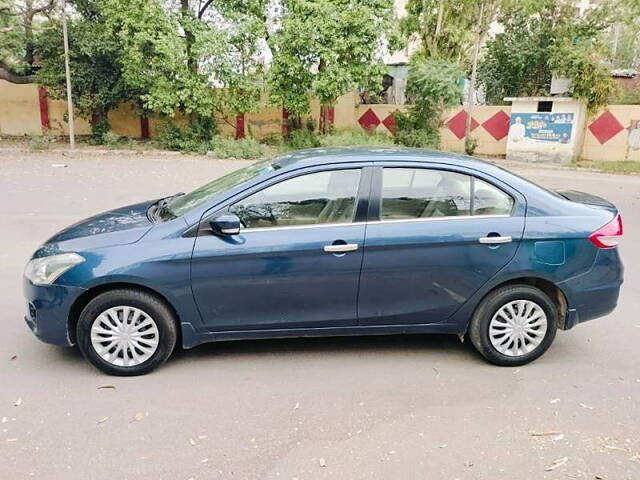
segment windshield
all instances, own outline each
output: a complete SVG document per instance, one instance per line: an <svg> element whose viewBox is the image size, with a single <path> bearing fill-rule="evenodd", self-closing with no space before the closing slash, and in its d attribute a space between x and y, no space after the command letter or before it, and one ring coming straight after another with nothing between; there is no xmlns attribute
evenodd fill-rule
<svg viewBox="0 0 640 480"><path fill-rule="evenodd" d="M175 216L179 216L203 204L216 196L241 184L259 176L265 175L274 171L282 166L271 160L259 162L242 169L236 170L205 185L189 193L175 198L167 205L167 209Z"/></svg>

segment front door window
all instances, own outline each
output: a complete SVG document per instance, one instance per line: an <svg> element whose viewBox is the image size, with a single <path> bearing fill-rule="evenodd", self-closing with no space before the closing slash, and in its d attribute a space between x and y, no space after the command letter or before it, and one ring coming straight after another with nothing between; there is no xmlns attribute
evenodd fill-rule
<svg viewBox="0 0 640 480"><path fill-rule="evenodd" d="M241 200L230 207L229 211L240 218L242 226L249 229L327 224L349 223L353 220L360 177L360 169L346 169L313 173L299 176L277 183Z"/></svg>

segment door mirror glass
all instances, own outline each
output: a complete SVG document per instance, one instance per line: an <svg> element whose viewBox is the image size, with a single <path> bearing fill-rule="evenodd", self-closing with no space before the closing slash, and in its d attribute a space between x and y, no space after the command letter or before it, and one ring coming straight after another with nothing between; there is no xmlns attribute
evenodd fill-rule
<svg viewBox="0 0 640 480"><path fill-rule="evenodd" d="M219 215L209 221L209 224L214 234L223 236L224 235L238 235L240 232L240 220L235 214L229 213Z"/></svg>

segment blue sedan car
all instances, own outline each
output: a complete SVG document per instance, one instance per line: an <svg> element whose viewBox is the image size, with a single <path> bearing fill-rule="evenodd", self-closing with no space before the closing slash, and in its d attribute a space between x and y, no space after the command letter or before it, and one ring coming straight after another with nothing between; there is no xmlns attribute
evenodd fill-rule
<svg viewBox="0 0 640 480"><path fill-rule="evenodd" d="M568 330L579 323L610 313L616 306L624 272L616 246L624 230L617 208L602 198L575 191L551 192L487 162L447 153L405 149L318 149L298 152L235 171L189 193L124 207L88 218L56 234L34 253L25 270L24 289L28 304L26 322L39 339L55 345L78 345L85 357L102 371L117 375L143 375L166 361L179 341L185 349L210 341L283 337L431 333L467 335L477 350L491 363L509 366L526 364L543 354L553 342L557 329Z"/></svg>

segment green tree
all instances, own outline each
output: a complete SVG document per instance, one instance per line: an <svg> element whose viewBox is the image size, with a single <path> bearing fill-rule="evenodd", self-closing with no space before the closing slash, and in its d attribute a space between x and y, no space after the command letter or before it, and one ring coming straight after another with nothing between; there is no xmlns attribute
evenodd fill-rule
<svg viewBox="0 0 640 480"><path fill-rule="evenodd" d="M68 25L72 89L72 97L79 114L91 120L92 133L97 141L101 141L103 135L109 128L107 117L108 113L124 101L130 100L131 96L123 79L120 57L120 46L116 38L110 35L105 23L105 18L101 2L86 0L77 0L73 5L77 13L69 19ZM37 81L48 88L48 95L54 98L66 98L66 87L64 69L64 54L62 28L59 22L55 21L37 39L36 50L41 59L41 67L37 73Z"/></svg>
<svg viewBox="0 0 640 480"><path fill-rule="evenodd" d="M300 116L310 111L310 93L314 93L321 103L320 130L326 132L326 111L342 94L359 88L368 89L378 84L384 70L380 55L386 41L397 42L393 30L393 4L385 0L292 0L287 3L279 28L269 41L273 55L273 62L267 76L271 102L286 107L299 127Z"/></svg>
<svg viewBox="0 0 640 480"><path fill-rule="evenodd" d="M399 113L395 114L396 128L393 133L395 143L412 147L419 147L438 148L440 139L439 132L443 110L461 104L461 90L459 86L459 81L463 74L456 64L444 60L429 59L412 61L407 79L406 93L412 103L407 113Z"/></svg>
<svg viewBox="0 0 640 480"><path fill-rule="evenodd" d="M502 103L504 97L511 96L548 95L552 74L567 76L573 83L573 96L585 100L592 111L605 103L613 88L613 84L605 67L600 63L607 58L604 33L612 22L612 6L606 3L589 11L582 17L577 16L570 0L544 0L535 4L511 4L498 17L505 30L487 42L484 54L479 66L479 83L484 87L489 103Z"/></svg>
<svg viewBox="0 0 640 480"><path fill-rule="evenodd" d="M474 41L474 30L477 13L477 5L475 1L465 0L408 0L406 7L406 14L400 21L401 32L408 41L419 41L420 47L417 53L421 58L441 58L462 65L467 65L470 58Z"/></svg>
<svg viewBox="0 0 640 480"><path fill-rule="evenodd" d="M55 5L54 0L0 0L0 78L13 83L31 83L36 79L33 75L36 69L35 60L35 38L43 25L53 12Z"/></svg>

